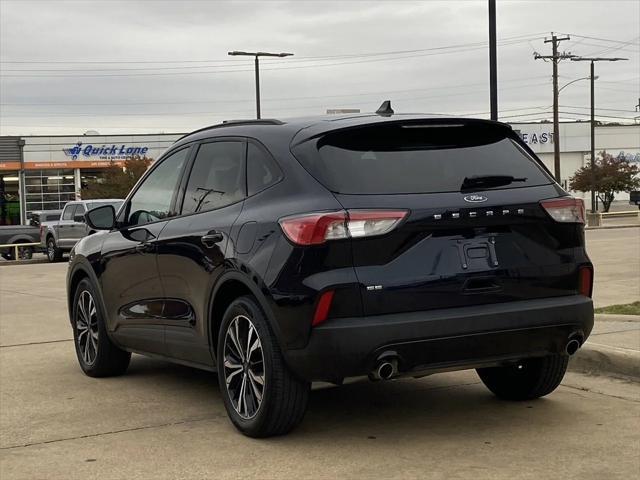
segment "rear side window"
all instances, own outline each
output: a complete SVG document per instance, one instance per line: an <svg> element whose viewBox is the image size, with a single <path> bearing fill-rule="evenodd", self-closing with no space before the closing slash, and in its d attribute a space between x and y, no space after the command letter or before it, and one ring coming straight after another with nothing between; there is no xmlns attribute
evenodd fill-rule
<svg viewBox="0 0 640 480"><path fill-rule="evenodd" d="M466 124L435 125L410 123L366 127L331 133L314 142L307 142L293 151L306 169L332 191L347 194L397 194L451 192L461 191L466 178L492 176L512 176L518 180L512 183L491 188L510 188L548 184L553 181L536 161L500 128L490 125Z"/></svg>
<svg viewBox="0 0 640 480"><path fill-rule="evenodd" d="M247 177L248 195L251 196L265 189L278 181L281 177L281 173L279 168L268 153L250 142L247 149Z"/></svg>
<svg viewBox="0 0 640 480"><path fill-rule="evenodd" d="M220 141L200 145L191 172L185 194L182 212L184 214L202 212L217 209L241 200L245 197L246 184L245 177L245 155L246 143L242 141Z"/></svg>
<svg viewBox="0 0 640 480"><path fill-rule="evenodd" d="M62 217L62 220L71 220L75 217L74 216L77 206L77 204L73 204L65 207Z"/></svg>

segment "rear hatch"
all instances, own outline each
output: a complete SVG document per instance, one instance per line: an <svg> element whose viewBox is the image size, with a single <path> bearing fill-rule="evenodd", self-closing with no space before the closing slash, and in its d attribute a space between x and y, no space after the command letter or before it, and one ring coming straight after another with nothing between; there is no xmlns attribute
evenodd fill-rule
<svg viewBox="0 0 640 480"><path fill-rule="evenodd" d="M507 126L488 122L451 120L437 123L426 121L392 122L334 131L294 147L294 153L309 172L331 190L353 219L362 211L406 211L405 217L390 231L376 236L351 236L354 267L361 289L364 314L369 315L475 305L576 294L578 287L578 267L588 261L584 248L583 227L576 218L555 220L540 201L566 196L545 168Z"/></svg>

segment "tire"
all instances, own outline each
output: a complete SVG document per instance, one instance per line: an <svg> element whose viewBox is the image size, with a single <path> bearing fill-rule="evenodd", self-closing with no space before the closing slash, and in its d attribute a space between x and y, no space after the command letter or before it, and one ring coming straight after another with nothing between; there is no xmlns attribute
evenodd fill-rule
<svg viewBox="0 0 640 480"><path fill-rule="evenodd" d="M19 247L19 252L18 250L19 258L22 260L28 260L32 259L33 255L33 248L31 247Z"/></svg>
<svg viewBox="0 0 640 480"><path fill-rule="evenodd" d="M562 355L553 355L544 357L528 359L512 366L494 367L477 369L478 375L487 388L498 397L507 400L521 401L535 399L550 394L560 385L566 371L569 357Z"/></svg>
<svg viewBox="0 0 640 480"><path fill-rule="evenodd" d="M60 261L62 258L62 251L58 248L54 239L51 235L47 239L47 245L46 252L48 261L52 263Z"/></svg>
<svg viewBox="0 0 640 480"><path fill-rule="evenodd" d="M104 319L104 309L93 285L86 277L79 284L74 294L74 300L72 312L72 325L75 349L79 364L85 374L91 377L103 377L120 375L125 373L130 361L131 353L122 350L113 344L107 334Z"/></svg>
<svg viewBox="0 0 640 480"><path fill-rule="evenodd" d="M245 435L258 438L286 434L301 422L305 414L309 396L310 383L296 378L288 369L284 362L279 345L263 312L255 299L250 296L243 296L232 302L225 313L219 329L217 350L218 376L220 389L227 412L234 426ZM252 345L251 348L242 348L239 354L233 337L240 338L240 344ZM243 355L246 350L250 350L249 360L241 365ZM244 402L240 402L243 381L247 389L244 396Z"/></svg>

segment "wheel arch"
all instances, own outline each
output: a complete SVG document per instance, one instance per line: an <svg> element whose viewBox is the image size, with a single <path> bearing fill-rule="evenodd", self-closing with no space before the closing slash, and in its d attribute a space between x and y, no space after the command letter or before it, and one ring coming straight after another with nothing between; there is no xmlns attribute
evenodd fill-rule
<svg viewBox="0 0 640 480"><path fill-rule="evenodd" d="M254 282L249 279L246 275L239 271L231 271L226 273L220 278L212 292L209 302L209 319L208 319L210 347L215 360L217 352L217 344L220 325L225 312L230 304L236 299L245 295L251 295L256 299L272 329L277 340L281 347L283 345L280 329L266 296Z"/></svg>
<svg viewBox="0 0 640 480"><path fill-rule="evenodd" d="M84 279L88 279L94 286L100 301L101 306L104 305L104 300L98 279L93 269L87 260L76 258L75 260L75 264L70 267L67 283L67 300L69 316L69 320L72 321L73 311L73 303L75 292L79 283Z"/></svg>
<svg viewBox="0 0 640 480"><path fill-rule="evenodd" d="M7 243L9 244L22 243L35 243L32 237L22 234L17 234L12 237L11 237Z"/></svg>

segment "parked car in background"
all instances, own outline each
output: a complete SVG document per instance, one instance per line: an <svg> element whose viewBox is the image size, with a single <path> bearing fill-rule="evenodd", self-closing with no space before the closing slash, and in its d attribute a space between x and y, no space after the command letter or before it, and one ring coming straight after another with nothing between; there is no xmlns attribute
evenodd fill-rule
<svg viewBox="0 0 640 480"><path fill-rule="evenodd" d="M81 240L72 251L67 280L68 304L77 358L84 373L94 377L124 374L134 351L217 372L221 396L231 421L244 434L257 437L286 433L303 419L312 381L342 382L347 377L368 375L375 380L421 376L449 370L477 369L481 381L498 397L509 400L531 400L551 393L562 381L569 359L587 339L593 327L592 266L584 246L584 203L565 192L535 154L508 125L476 119L394 115L386 109L380 114L285 121L259 120L231 122L199 130L180 139L146 172L117 214L110 205L87 212L86 220L97 232Z"/></svg>
<svg viewBox="0 0 640 480"><path fill-rule="evenodd" d="M40 231L38 227L27 225L8 225L6 226L0 226L0 245L23 243L36 243L40 241ZM18 259L31 259L36 246L18 247ZM0 255L7 260L15 260L15 247L0 247Z"/></svg>
<svg viewBox="0 0 640 480"><path fill-rule="evenodd" d="M629 200L630 205L636 205L640 210L640 191L631 191L630 194L630 202Z"/></svg>
<svg viewBox="0 0 640 480"><path fill-rule="evenodd" d="M41 226L39 233L39 237L41 245L45 250L47 257L50 262L55 262L61 260L63 253L71 250L76 243L90 232L85 221L84 214L89 211L95 208L108 205L112 206L117 211L123 203L123 199L101 199L99 200L85 200L68 202L64 207L61 215L57 221L47 222Z"/></svg>
<svg viewBox="0 0 640 480"><path fill-rule="evenodd" d="M29 220L29 225L39 227L42 223L55 221L59 220L62 212L62 210L44 210L42 211L34 211L30 213Z"/></svg>

